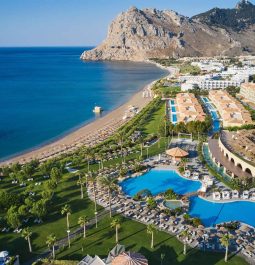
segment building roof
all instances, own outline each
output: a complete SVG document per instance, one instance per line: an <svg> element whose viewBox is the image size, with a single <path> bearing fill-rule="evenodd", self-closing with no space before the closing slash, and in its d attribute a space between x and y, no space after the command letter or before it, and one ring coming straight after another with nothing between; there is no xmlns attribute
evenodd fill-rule
<svg viewBox="0 0 255 265"><path fill-rule="evenodd" d="M178 147L177 147L170 149L166 151L166 154L171 156L174 157L185 157L189 155L187 152Z"/></svg>
<svg viewBox="0 0 255 265"><path fill-rule="evenodd" d="M139 253L124 252L115 258L114 259L112 262L112 265L148 265L148 261L144 256Z"/></svg>

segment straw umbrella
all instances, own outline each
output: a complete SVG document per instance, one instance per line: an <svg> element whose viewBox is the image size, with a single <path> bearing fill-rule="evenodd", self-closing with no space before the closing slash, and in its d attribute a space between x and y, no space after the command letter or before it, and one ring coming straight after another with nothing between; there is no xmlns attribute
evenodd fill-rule
<svg viewBox="0 0 255 265"><path fill-rule="evenodd" d="M166 151L166 154L174 158L174 160L178 160L176 161L182 160L180 159L186 157L190 154L189 153L182 149L178 147L174 148L173 148Z"/></svg>

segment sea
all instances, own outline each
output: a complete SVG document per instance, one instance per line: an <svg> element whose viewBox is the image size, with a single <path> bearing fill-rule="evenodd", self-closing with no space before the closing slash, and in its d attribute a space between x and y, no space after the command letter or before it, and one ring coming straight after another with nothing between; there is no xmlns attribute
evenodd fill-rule
<svg viewBox="0 0 255 265"><path fill-rule="evenodd" d="M95 105L101 106L106 113L116 108L125 102L136 92L154 80L167 75L165 71L151 64L127 62L85 62L80 60L80 56L83 51L91 49L91 47L35 47L33 48L0 48L0 160L4 160L48 143L55 140L97 118L92 111Z"/></svg>

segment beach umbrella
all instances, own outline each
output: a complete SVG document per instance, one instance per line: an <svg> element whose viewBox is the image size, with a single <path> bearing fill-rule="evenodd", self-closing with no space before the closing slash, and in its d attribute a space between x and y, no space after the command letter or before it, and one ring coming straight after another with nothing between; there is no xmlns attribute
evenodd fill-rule
<svg viewBox="0 0 255 265"><path fill-rule="evenodd" d="M112 265L148 265L148 261L144 256L139 253L123 252L123 253L116 257L112 260Z"/></svg>
<svg viewBox="0 0 255 265"><path fill-rule="evenodd" d="M202 225L199 225L198 227L199 229L203 229L206 228Z"/></svg>
<svg viewBox="0 0 255 265"><path fill-rule="evenodd" d="M6 251L2 251L1 253L0 251L0 258L7 258L9 255L10 254Z"/></svg>
<svg viewBox="0 0 255 265"><path fill-rule="evenodd" d="M243 240L239 239L237 239L236 242L238 244L242 244L243 242Z"/></svg>
<svg viewBox="0 0 255 265"><path fill-rule="evenodd" d="M245 249L252 252L253 250L254 252L254 248L249 245L245 247Z"/></svg>
<svg viewBox="0 0 255 265"><path fill-rule="evenodd" d="M204 235L204 231L200 230L197 230L197 234L200 236L203 236Z"/></svg>
<svg viewBox="0 0 255 265"><path fill-rule="evenodd" d="M220 231L225 232L228 230L224 227L222 225L219 229Z"/></svg>
<svg viewBox="0 0 255 265"><path fill-rule="evenodd" d="M240 230L244 232L248 232L250 229L251 228L246 225L242 225L240 228Z"/></svg>

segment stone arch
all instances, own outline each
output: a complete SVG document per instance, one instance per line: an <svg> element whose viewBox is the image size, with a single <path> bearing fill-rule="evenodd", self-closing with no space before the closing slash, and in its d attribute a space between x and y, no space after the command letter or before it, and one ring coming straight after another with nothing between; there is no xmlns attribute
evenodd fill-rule
<svg viewBox="0 0 255 265"><path fill-rule="evenodd" d="M243 170L243 168L241 164L239 162L236 166L242 170Z"/></svg>
<svg viewBox="0 0 255 265"><path fill-rule="evenodd" d="M250 169L248 168L246 168L245 171L247 173L251 175L252 175L252 173Z"/></svg>
<svg viewBox="0 0 255 265"><path fill-rule="evenodd" d="M233 158L232 157L230 161L235 164L235 162Z"/></svg>
<svg viewBox="0 0 255 265"><path fill-rule="evenodd" d="M227 152L226 155L226 157L229 161L229 156Z"/></svg>

